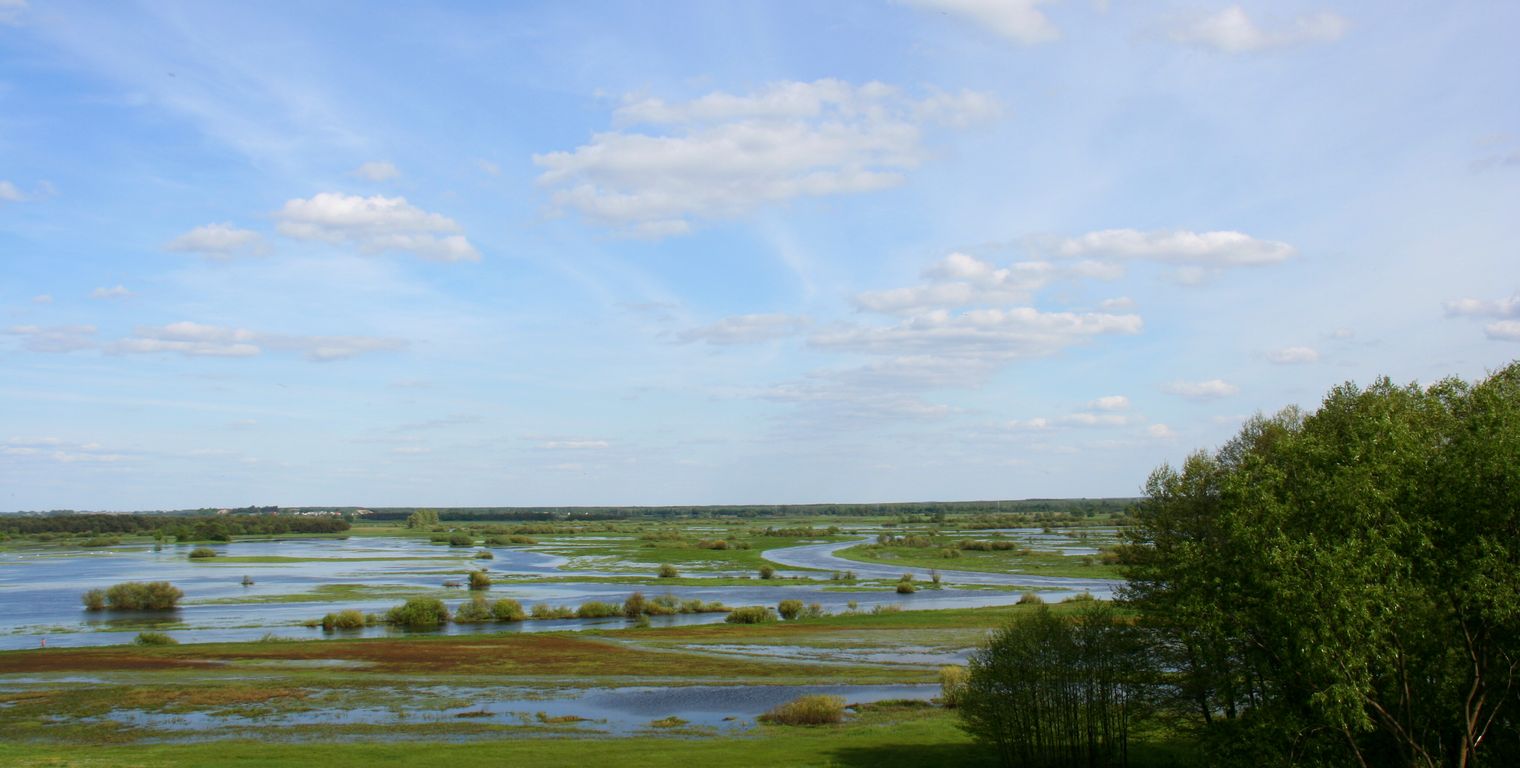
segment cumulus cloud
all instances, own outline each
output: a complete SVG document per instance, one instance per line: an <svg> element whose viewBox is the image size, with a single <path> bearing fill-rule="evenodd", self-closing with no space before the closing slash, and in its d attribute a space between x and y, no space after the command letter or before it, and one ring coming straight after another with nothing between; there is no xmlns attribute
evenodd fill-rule
<svg viewBox="0 0 1520 768"><path fill-rule="evenodd" d="M130 297L133 293L123 285L119 284L111 287L97 287L91 292L90 297L94 299L116 299Z"/></svg>
<svg viewBox="0 0 1520 768"><path fill-rule="evenodd" d="M1274 364L1286 365L1291 364L1304 364L1317 362L1320 358L1320 354L1316 349L1305 346L1291 346L1271 351L1267 355L1267 359Z"/></svg>
<svg viewBox="0 0 1520 768"><path fill-rule="evenodd" d="M1236 395L1239 391L1239 387L1219 379L1212 379L1203 381L1192 382L1181 380L1174 381L1162 387L1166 392L1194 400L1205 400L1216 399Z"/></svg>
<svg viewBox="0 0 1520 768"><path fill-rule="evenodd" d="M95 339L96 327L92 325L63 325L53 326L20 325L7 328L5 334L20 337L22 345L30 351L44 353L64 353L94 348L98 345Z"/></svg>
<svg viewBox="0 0 1520 768"><path fill-rule="evenodd" d="M291 199L276 214L279 232L288 237L354 246L365 252L393 251L410 253L425 259L440 261L478 261L481 255L462 233L459 225L448 217L417 208L402 197L360 196L337 193L320 193L308 199Z"/></svg>
<svg viewBox="0 0 1520 768"><path fill-rule="evenodd" d="M1520 341L1520 321L1507 320L1491 323L1485 326L1485 334L1489 339L1508 341Z"/></svg>
<svg viewBox="0 0 1520 768"><path fill-rule="evenodd" d="M1121 395L1113 395L1098 398L1090 403L1089 407L1096 410L1109 411L1124 410L1130 408L1130 401L1128 397Z"/></svg>
<svg viewBox="0 0 1520 768"><path fill-rule="evenodd" d="M1500 317L1520 317L1520 294L1516 294L1509 297L1496 300L1490 300L1470 298L1464 298L1446 302L1444 306L1445 312L1449 316Z"/></svg>
<svg viewBox="0 0 1520 768"><path fill-rule="evenodd" d="M199 226L177 237L164 247L169 251L191 253L215 260L226 260L245 255L256 255L265 252L266 246L261 234L251 230L238 228L228 222Z"/></svg>
<svg viewBox="0 0 1520 768"><path fill-rule="evenodd" d="M997 106L989 96L973 92L937 93L915 100L892 86L874 82L861 85L826 79L813 82L780 82L750 94L711 93L682 103L653 98L629 99L613 114L615 129L593 135L589 142L573 150L533 155L533 162L543 170L536 182L548 191L554 210L574 210L591 221L632 235L655 238L684 234L698 221L734 217L768 204L799 198L861 193L896 186L920 161L923 128L929 124L959 125L994 114Z"/></svg>
<svg viewBox="0 0 1520 768"><path fill-rule="evenodd" d="M1150 424L1146 429L1147 434L1153 438L1162 439L1172 439L1176 437L1176 433L1167 425L1163 423Z"/></svg>
<svg viewBox="0 0 1520 768"><path fill-rule="evenodd" d="M725 318L713 324L687 330L679 334L680 341L689 342L702 342L718 345L731 345L763 342L794 335L802 331L808 324L808 318L785 314L748 314Z"/></svg>
<svg viewBox="0 0 1520 768"><path fill-rule="evenodd" d="M330 336L277 334L184 321L161 326L138 327L132 336L114 342L105 349L113 354L140 354L173 353L191 357L250 357L260 355L266 349L299 353L310 361L322 362L348 359L365 353L395 350L405 346L404 341L389 338L362 336Z"/></svg>
<svg viewBox="0 0 1520 768"><path fill-rule="evenodd" d="M1034 44L1058 39L1061 33L1054 25L1038 8L1051 0L898 0L901 4L949 14L977 24L1002 37L1021 44Z"/></svg>
<svg viewBox="0 0 1520 768"><path fill-rule="evenodd" d="M1230 54L1249 53L1313 43L1327 43L1339 40L1349 28L1349 21L1335 13L1324 11L1300 16L1293 19L1263 25L1253 21L1243 8L1235 5L1215 13L1180 19L1168 32L1173 41L1207 48Z"/></svg>
<svg viewBox="0 0 1520 768"><path fill-rule="evenodd" d="M1104 300L1099 305L1101 309L1112 311L1118 311L1132 309L1136 306L1136 302L1132 299L1128 297L1117 297Z"/></svg>
<svg viewBox="0 0 1520 768"><path fill-rule="evenodd" d="M397 178L401 175L399 170L392 164L387 162L372 161L364 163L353 171L354 176L363 180L374 182L381 182Z"/></svg>
<svg viewBox="0 0 1520 768"><path fill-rule="evenodd" d="M1138 417L1122 414L1107 412L1081 411L1057 417L1040 417L1006 422L1004 426L1010 429L1020 431L1042 431L1070 427L1093 428L1107 427L1111 428L1127 426L1137 421Z"/></svg>
<svg viewBox="0 0 1520 768"><path fill-rule="evenodd" d="M1025 261L1002 267L960 252L953 252L925 271L921 284L894 289L861 293L853 298L856 306L870 311L894 314L914 314L935 309L1020 303L1027 301L1035 291L1060 278L1087 277L1110 279L1118 276L1121 268L1092 261L1083 261L1072 264L1057 264L1045 261Z"/></svg>
<svg viewBox="0 0 1520 768"><path fill-rule="evenodd" d="M1134 229L1108 229L1050 241L1034 241L1035 247L1042 247L1063 257L1099 259L1144 260L1209 267L1257 266L1283 262L1296 255L1297 249L1286 243L1259 239L1237 231L1212 231L1166 230L1142 231Z"/></svg>

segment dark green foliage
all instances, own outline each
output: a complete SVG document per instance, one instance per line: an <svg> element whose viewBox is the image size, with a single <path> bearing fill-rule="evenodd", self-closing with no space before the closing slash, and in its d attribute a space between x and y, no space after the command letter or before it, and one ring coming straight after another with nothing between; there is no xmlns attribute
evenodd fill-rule
<svg viewBox="0 0 1520 768"><path fill-rule="evenodd" d="M326 614L321 621L321 625L324 631L363 629L371 623L368 617L360 611L352 609L347 609L333 613Z"/></svg>
<svg viewBox="0 0 1520 768"><path fill-rule="evenodd" d="M964 681L942 674L942 688L958 709L966 730L979 740L994 745L1004 766L1121 766L1127 763L1128 736L1147 667L1132 629L1116 619L1109 605L1093 602L1074 618L1059 617L1043 606L1016 614L1012 622L993 636L987 646L972 654Z"/></svg>
<svg viewBox="0 0 1520 768"><path fill-rule="evenodd" d="M896 592L899 594L912 594L916 592L917 588L913 582L913 578L912 574L903 574L896 586Z"/></svg>
<svg viewBox="0 0 1520 768"><path fill-rule="evenodd" d="M193 548L187 556L192 559L204 559L216 557L218 553L214 548L201 546Z"/></svg>
<svg viewBox="0 0 1520 768"><path fill-rule="evenodd" d="M614 604L598 601L589 601L580 605L576 612L576 617L585 619L594 618L604 618L622 615L620 607Z"/></svg>
<svg viewBox="0 0 1520 768"><path fill-rule="evenodd" d="M265 535L295 533L335 533L350 529L349 523L338 516L302 516L283 514L241 514L219 515L66 513L42 515L0 515L0 528L13 533L28 535L51 533L91 534L104 537L113 534L151 534L157 536L174 536L182 541L228 540L232 535Z"/></svg>
<svg viewBox="0 0 1520 768"><path fill-rule="evenodd" d="M105 590L99 589L90 589L82 597L82 601L87 610L96 611L104 610L107 605L106 594Z"/></svg>
<svg viewBox="0 0 1520 768"><path fill-rule="evenodd" d="M636 618L647 613L649 605L641 592L633 592L625 601L622 608L623 615L629 618Z"/></svg>
<svg viewBox="0 0 1520 768"><path fill-rule="evenodd" d="M1520 461L1520 364L1513 364L1476 385L1449 379L1424 389L1379 381L1365 389L1347 384L1332 390L1316 413L1288 409L1270 418L1256 417L1217 452L1192 454L1180 468L1162 467L1152 474L1123 558L1131 581L1126 593L1158 635L1164 666L1177 670L1173 710L1191 713L1217 763L1242 764L1474 766L1520 764Z"/></svg>
<svg viewBox="0 0 1520 768"><path fill-rule="evenodd" d="M801 614L804 609L804 604L801 600L793 599L787 599L779 602L777 610L781 617L786 620L791 620L795 619Z"/></svg>
<svg viewBox="0 0 1520 768"><path fill-rule="evenodd" d="M164 633L152 631L143 631L138 634L134 640L134 644L141 646L159 646L176 645L180 642L173 637Z"/></svg>
<svg viewBox="0 0 1520 768"><path fill-rule="evenodd" d="M104 592L105 607L111 610L145 610L158 611L175 609L183 595L182 591L167 582L125 582L111 587ZM98 611L99 590L91 590L85 597L86 606Z"/></svg>
<svg viewBox="0 0 1520 768"><path fill-rule="evenodd" d="M474 546L474 539L470 535L462 533L455 533L448 536L448 544L453 547L467 547Z"/></svg>
<svg viewBox="0 0 1520 768"><path fill-rule="evenodd" d="M495 620L501 622L523 621L527 617L520 603L516 600L503 598L495 601L491 606L492 614Z"/></svg>
<svg viewBox="0 0 1520 768"><path fill-rule="evenodd" d="M725 618L726 623L743 624L753 624L770 623L776 621L776 614L769 606L747 606L733 609Z"/></svg>
<svg viewBox="0 0 1520 768"><path fill-rule="evenodd" d="M426 529L439 524L439 516L437 511L433 510L417 510L407 517L406 522L406 527L410 529Z"/></svg>
<svg viewBox="0 0 1520 768"><path fill-rule="evenodd" d="M408 628L434 628L449 622L449 612L441 600L430 598L413 598L407 600L404 604L390 609L386 615L386 621L391 624Z"/></svg>
<svg viewBox="0 0 1520 768"><path fill-rule="evenodd" d="M487 623L495 620L495 615L492 607L483 596L477 595L469 601L460 604L456 609L452 619L457 623L467 624L472 623Z"/></svg>

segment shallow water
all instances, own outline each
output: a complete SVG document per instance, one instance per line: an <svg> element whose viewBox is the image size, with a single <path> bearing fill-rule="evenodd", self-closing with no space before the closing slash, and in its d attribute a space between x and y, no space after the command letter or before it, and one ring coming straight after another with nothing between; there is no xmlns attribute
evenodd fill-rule
<svg viewBox="0 0 1520 768"><path fill-rule="evenodd" d="M495 560L473 560L474 548L450 548L415 539L354 537L346 539L297 539L242 541L212 546L224 557L267 556L326 559L318 561L244 564L187 559L191 545L171 545L158 552L147 546L121 546L90 550L0 551L0 575L0 649L36 648L42 643L60 647L127 643L142 629L160 630L183 642L254 641L269 633L297 639L398 635L406 633L386 627L327 634L300 624L342 608L380 614L400 601L399 596L270 603L244 602L204 603L305 594L320 586L339 584L391 589L440 590L445 580L463 580L463 571L484 566L495 575L560 576L563 583L495 584L487 596L517 598L527 609L540 603L575 606L591 600L619 602L633 591L721 602L729 606L772 605L788 597L819 604L830 613L842 612L853 600L861 611L888 605L910 610L1011 604L1019 598L1017 592L956 590L953 585L1013 585L1054 590L1051 600L1086 590L1102 598L1112 592L1114 581L941 571L948 588L900 595L879 588L844 591L825 590L823 584L755 581L755 585L654 587L624 584L575 582L577 576L604 575L566 569L567 558L522 548L491 548ZM87 612L79 601L83 592L123 581L169 580L186 593L181 609L166 613ZM831 553L861 541L804 545L765 552L766 558L784 566L854 571L862 577L896 580L904 569L845 561ZM460 635L479 632L568 630L628 625L627 619L556 620L476 625L450 625L436 632ZM723 613L652 617L655 626L722 622ZM447 591L450 608L470 599L468 591ZM247 588L240 583L245 574L256 582Z"/></svg>

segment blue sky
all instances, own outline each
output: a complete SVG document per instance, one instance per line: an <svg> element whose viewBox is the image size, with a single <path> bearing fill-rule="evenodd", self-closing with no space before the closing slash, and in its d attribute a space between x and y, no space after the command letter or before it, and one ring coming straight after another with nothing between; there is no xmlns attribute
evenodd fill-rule
<svg viewBox="0 0 1520 768"><path fill-rule="evenodd" d="M1512 43L1520 5L1488 2L1418 3L956 0L688 3L112 3L0 1L0 509L133 509L256 504L467 505L758 503L1136 495L1152 468L1227 439L1250 413L1315 402L1343 380L1475 378L1520 356L1520 76Z"/></svg>

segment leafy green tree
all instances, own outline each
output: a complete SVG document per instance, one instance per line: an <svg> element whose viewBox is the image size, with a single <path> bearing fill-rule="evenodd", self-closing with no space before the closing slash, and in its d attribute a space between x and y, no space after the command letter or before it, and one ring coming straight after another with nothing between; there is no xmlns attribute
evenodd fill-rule
<svg viewBox="0 0 1520 768"><path fill-rule="evenodd" d="M439 518L437 510L416 510L409 515L406 521L406 527L410 529L423 529L430 528L439 524Z"/></svg>

